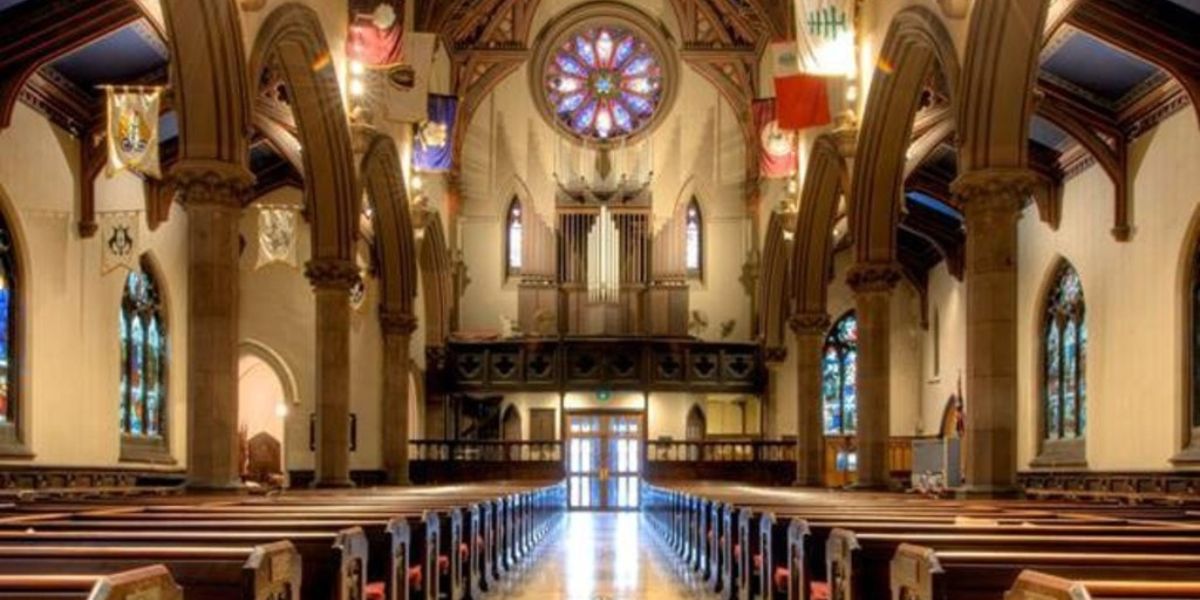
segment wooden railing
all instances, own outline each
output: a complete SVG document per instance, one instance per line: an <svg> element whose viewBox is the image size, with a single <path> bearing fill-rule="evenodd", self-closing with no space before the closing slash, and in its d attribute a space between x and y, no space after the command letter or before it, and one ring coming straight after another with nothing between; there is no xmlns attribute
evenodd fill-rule
<svg viewBox="0 0 1200 600"><path fill-rule="evenodd" d="M562 460L562 443L557 441L472 441L450 440L415 440L410 442L410 460L436 462L542 462Z"/></svg>
<svg viewBox="0 0 1200 600"><path fill-rule="evenodd" d="M646 459L651 462L791 462L796 460L796 444L792 442L751 440L742 441L647 441Z"/></svg>

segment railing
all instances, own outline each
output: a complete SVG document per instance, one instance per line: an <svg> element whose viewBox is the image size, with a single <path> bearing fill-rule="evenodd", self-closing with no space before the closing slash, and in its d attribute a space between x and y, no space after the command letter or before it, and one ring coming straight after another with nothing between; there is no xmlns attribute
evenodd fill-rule
<svg viewBox="0 0 1200 600"><path fill-rule="evenodd" d="M557 441L472 441L450 440L412 440L410 444L410 459L414 461L443 462L553 462L562 460L562 444Z"/></svg>
<svg viewBox="0 0 1200 600"><path fill-rule="evenodd" d="M742 441L647 441L646 459L651 462L791 462L796 460L796 446L795 442L773 441L746 440Z"/></svg>

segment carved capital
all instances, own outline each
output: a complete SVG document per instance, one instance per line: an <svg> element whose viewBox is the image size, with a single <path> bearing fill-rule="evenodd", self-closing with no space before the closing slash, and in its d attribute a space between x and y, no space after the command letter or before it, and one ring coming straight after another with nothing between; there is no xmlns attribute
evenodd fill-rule
<svg viewBox="0 0 1200 600"><path fill-rule="evenodd" d="M382 332L386 335L394 335L409 336L416 330L418 322L416 317L411 314L405 312L380 308L379 313L379 319Z"/></svg>
<svg viewBox="0 0 1200 600"><path fill-rule="evenodd" d="M332 289L349 291L360 279L359 269L353 261L340 259L323 259L319 258L308 261L305 266L305 275L316 289Z"/></svg>
<svg viewBox="0 0 1200 600"><path fill-rule="evenodd" d="M902 273L897 265L890 263L860 263L851 268L847 276L847 285L857 294L868 293L891 292L902 278Z"/></svg>
<svg viewBox="0 0 1200 600"><path fill-rule="evenodd" d="M1027 169L983 169L962 174L951 185L951 191L963 201L965 211L968 217L972 214L995 213L1016 213L1028 201L1032 198L1038 187L1040 181L1035 173Z"/></svg>
<svg viewBox="0 0 1200 600"><path fill-rule="evenodd" d="M788 324L791 330L797 335L815 335L824 336L831 323L830 317L824 313L797 313L789 319Z"/></svg>
<svg viewBox="0 0 1200 600"><path fill-rule="evenodd" d="M239 210L243 207L243 201L254 185L254 176L243 167L219 161L193 160L182 160L170 171L169 178L179 192L179 197L185 208L203 207Z"/></svg>

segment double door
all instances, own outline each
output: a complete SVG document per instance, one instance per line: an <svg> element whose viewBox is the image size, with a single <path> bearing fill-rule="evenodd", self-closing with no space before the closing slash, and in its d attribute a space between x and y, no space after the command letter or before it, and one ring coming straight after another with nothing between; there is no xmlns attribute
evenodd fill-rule
<svg viewBox="0 0 1200 600"><path fill-rule="evenodd" d="M566 417L568 438L567 467L570 507L579 510L636 510L639 506L639 486L642 461L643 417L642 413L568 413Z"/></svg>

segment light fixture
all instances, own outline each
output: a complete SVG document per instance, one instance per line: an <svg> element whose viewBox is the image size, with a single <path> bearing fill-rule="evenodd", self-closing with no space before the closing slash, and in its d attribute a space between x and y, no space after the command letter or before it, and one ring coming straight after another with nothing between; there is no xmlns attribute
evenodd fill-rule
<svg viewBox="0 0 1200 600"><path fill-rule="evenodd" d="M410 186L412 190L416 195L423 191L423 180L420 175L414 174L410 180Z"/></svg>
<svg viewBox="0 0 1200 600"><path fill-rule="evenodd" d="M365 85L360 79L356 78L351 78L349 85L350 92L352 96L361 97L365 92Z"/></svg>
<svg viewBox="0 0 1200 600"><path fill-rule="evenodd" d="M365 73L365 69L364 64L358 60L351 60L349 64L350 66L350 72L352 75L359 76Z"/></svg>

